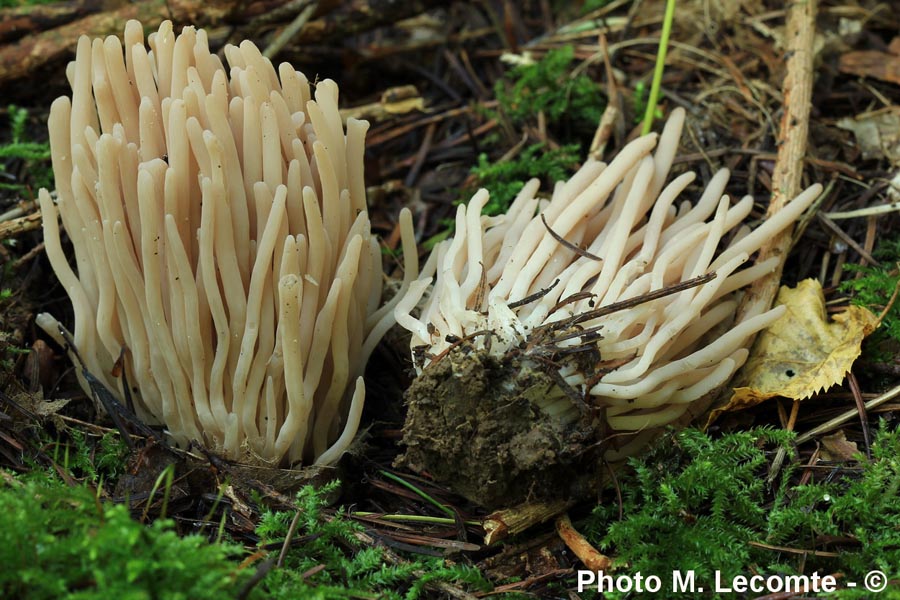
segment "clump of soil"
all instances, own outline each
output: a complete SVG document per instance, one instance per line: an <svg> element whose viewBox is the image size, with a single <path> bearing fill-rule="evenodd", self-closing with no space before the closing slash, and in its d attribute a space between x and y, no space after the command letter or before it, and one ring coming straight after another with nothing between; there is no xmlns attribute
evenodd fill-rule
<svg viewBox="0 0 900 600"><path fill-rule="evenodd" d="M512 354L499 358L478 352L455 349L445 357L427 368L413 383L407 393L408 413L403 431L403 442L407 451L397 461L400 466L427 473L457 493L487 508L513 505L528 500L582 496L593 489L601 463L600 432L595 420L589 413L572 423L550 415L543 409L548 397L561 395L555 383L533 360Z"/></svg>

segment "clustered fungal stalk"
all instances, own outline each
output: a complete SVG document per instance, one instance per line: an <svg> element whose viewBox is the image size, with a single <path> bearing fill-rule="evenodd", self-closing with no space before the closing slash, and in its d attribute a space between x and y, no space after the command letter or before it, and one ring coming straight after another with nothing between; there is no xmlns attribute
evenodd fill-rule
<svg viewBox="0 0 900 600"><path fill-rule="evenodd" d="M732 205L724 191L730 174L724 169L715 174L696 203L678 199L696 175L688 172L666 184L683 126L684 110L674 110L657 142L655 133L630 142L608 165L591 159L568 181L557 183L549 200L538 198L538 180L528 182L505 214L494 217L480 215L489 195L482 189L456 213L455 236L436 247L422 272L395 309L397 322L412 333L411 348L419 373L454 349L482 351L500 357L513 352L551 366L561 385L541 400L544 411L571 423L579 418L580 408L571 396L584 397L592 407L600 410L611 432L643 432L674 422L697 400L729 379L747 359L749 338L782 315L783 307L747 315L738 323L733 322L739 290L775 269L776 258L740 269L764 241L792 224L822 191L815 184L754 230L741 225L752 209L753 199L749 196ZM606 314L602 308L710 274L702 284ZM425 296L419 317L412 312Z"/></svg>
<svg viewBox="0 0 900 600"><path fill-rule="evenodd" d="M150 50L145 49L142 26L133 20L126 25L123 44L117 37L79 41L76 58L67 71L73 95L53 102L49 122L52 161L57 183L56 204L45 189L40 192L47 255L72 302L75 315L74 341L85 367L145 422L163 424L176 443L199 442L229 458L273 465L303 462L330 463L347 447L358 427L365 391L361 376L367 357L393 320L392 306L380 306L382 279L380 248L370 229L363 178L364 137L369 123L349 118L345 128L338 110L338 88L332 80L317 82L313 99L306 76L284 63L276 70L251 42L224 48L229 69L209 50L206 32L189 27L176 36L169 21L148 37ZM75 249L76 274L62 253L58 214ZM37 321L52 336L60 338L59 323L45 313ZM114 365L121 356L124 377L113 376ZM409 214L402 215L406 231L411 228Z"/></svg>

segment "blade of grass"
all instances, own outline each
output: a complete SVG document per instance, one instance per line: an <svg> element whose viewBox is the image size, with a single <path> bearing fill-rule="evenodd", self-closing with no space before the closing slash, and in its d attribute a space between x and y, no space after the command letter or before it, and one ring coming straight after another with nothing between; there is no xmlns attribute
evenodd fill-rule
<svg viewBox="0 0 900 600"><path fill-rule="evenodd" d="M348 516L363 518L375 518L386 521L406 522L432 524L445 525L455 525L457 521L453 518L436 517L421 515L386 514L375 512L358 511L348 513ZM482 525L480 521L469 520L471 521L463 521L468 525L477 526Z"/></svg>
<svg viewBox="0 0 900 600"><path fill-rule="evenodd" d="M642 131L643 136L650 133L659 98L662 76L663 75L668 43L671 32L675 8L676 0L667 0L662 30L654 72L650 94L646 107Z"/></svg>
<svg viewBox="0 0 900 600"><path fill-rule="evenodd" d="M157 491L162 487L163 491L163 496L160 517L164 519L166 515L170 493L174 478L174 465L168 464L165 468L157 477L150 491L141 519L141 521L146 521L154 498Z"/></svg>
<svg viewBox="0 0 900 600"><path fill-rule="evenodd" d="M412 491L447 514L451 517L455 517L455 513L449 508L445 506L414 485L397 476L382 470L378 472L383 476L403 486Z"/></svg>

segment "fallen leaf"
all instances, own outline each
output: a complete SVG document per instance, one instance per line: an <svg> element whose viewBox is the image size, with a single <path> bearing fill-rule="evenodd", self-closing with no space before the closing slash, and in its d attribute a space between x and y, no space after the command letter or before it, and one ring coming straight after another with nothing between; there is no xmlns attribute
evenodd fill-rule
<svg viewBox="0 0 900 600"><path fill-rule="evenodd" d="M416 87L412 85L403 85L390 88L381 93L381 101L341 110L341 115L344 120L349 118L366 119L374 121L381 121L393 116L409 113L414 111L425 112L425 100L420 95Z"/></svg>
<svg viewBox="0 0 900 600"><path fill-rule="evenodd" d="M708 419L707 426L722 414L750 407L770 398L778 396L801 400L842 381L861 351L861 342L877 326L877 317L864 307L851 306L828 321L821 285L815 279L801 281L796 288L781 287L776 303L788 307L785 315L760 334L750 353L750 357L737 376L734 393L725 406L715 408Z"/></svg>
<svg viewBox="0 0 900 600"><path fill-rule="evenodd" d="M877 50L853 51L844 53L839 60L838 69L842 72L865 77L870 77L900 85L900 38L894 38L889 46L888 52Z"/></svg>
<svg viewBox="0 0 900 600"><path fill-rule="evenodd" d="M854 117L842 118L836 124L839 128L847 130L853 133L864 159L877 159L886 158L895 166L900 166L900 106L891 106L879 110L860 114Z"/></svg>
<svg viewBox="0 0 900 600"><path fill-rule="evenodd" d="M384 92L381 97L381 103L384 110L387 114L394 115L399 115L414 111L422 112L425 110L424 99L420 96L418 91L414 85L405 85L391 88Z"/></svg>
<svg viewBox="0 0 900 600"><path fill-rule="evenodd" d="M900 170L898 170L893 176L888 187L888 197L892 202L896 202L900 201Z"/></svg>
<svg viewBox="0 0 900 600"><path fill-rule="evenodd" d="M44 398L42 390L37 392L20 392L12 394L14 402L31 413L40 417L50 417L54 416L64 407L70 402L70 399L65 399L49 400Z"/></svg>
<svg viewBox="0 0 900 600"><path fill-rule="evenodd" d="M833 434L822 437L822 447L820 455L825 461L845 462L855 460L859 451L856 442L847 441L845 433L842 429Z"/></svg>

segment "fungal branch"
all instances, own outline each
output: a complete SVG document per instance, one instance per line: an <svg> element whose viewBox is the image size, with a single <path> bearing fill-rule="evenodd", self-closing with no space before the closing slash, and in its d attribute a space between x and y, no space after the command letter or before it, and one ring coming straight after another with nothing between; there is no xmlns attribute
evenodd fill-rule
<svg viewBox="0 0 900 600"><path fill-rule="evenodd" d="M393 304L381 306L381 252L368 223L363 175L365 121L340 119L337 84L327 79L316 84L313 95L306 77L286 63L276 68L249 42L224 48L228 69L209 48L206 33L188 26L177 36L167 21L144 42L142 25L130 20L123 38L81 39L67 72L73 95L53 102L49 122L51 153L57 185L56 203L45 189L40 192L47 255L74 306L74 341L86 369L120 399L132 395L136 414L148 424L162 424L176 443L199 442L231 459L277 465L301 462L332 463L348 446L358 426L365 394L361 375L369 354L393 321ZM63 253L58 216L74 246L74 270ZM59 322L46 312L37 321L50 335L59 338ZM410 214L401 215L405 249L412 248ZM417 268L415 251L406 252L407 288ZM112 366L121 353L126 377L114 377Z"/></svg>
<svg viewBox="0 0 900 600"><path fill-rule="evenodd" d="M457 211L455 236L435 247L423 270L423 277L413 282L395 310L398 323L412 333L411 347L420 358L419 371L445 356L452 345L466 339L466 347L501 358L520 351L548 358L563 391L574 390L602 414L602 422L614 431L640 431L674 422L696 401L728 380L747 358L750 337L780 317L784 308L760 309L735 320L735 308L744 288L775 269L777 258L743 267L764 242L790 226L820 193L821 186L811 186L754 229L743 225L754 205L751 196L734 203L724 193L729 175L727 169L717 172L694 203L682 196L696 174L686 173L667 181L684 123L684 110L674 110L661 135L646 135L628 144L608 165L590 158L570 180L557 183L549 200L538 198L538 181L529 181L504 215L489 217L480 215L489 193L483 189ZM591 352L593 363L571 357ZM421 303L419 317L412 309Z"/></svg>

